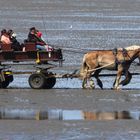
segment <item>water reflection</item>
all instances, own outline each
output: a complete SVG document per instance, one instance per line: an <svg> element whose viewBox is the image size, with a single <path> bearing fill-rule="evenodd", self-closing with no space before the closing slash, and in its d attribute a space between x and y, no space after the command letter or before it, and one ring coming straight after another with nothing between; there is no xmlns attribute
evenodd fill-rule
<svg viewBox="0 0 140 140"><path fill-rule="evenodd" d="M124 119L131 119L134 117L132 116L131 116L130 112L126 111L119 112L115 111L116 112L95 112L97 113L91 112L84 112L85 121L86 120L109 120Z"/></svg>
<svg viewBox="0 0 140 140"><path fill-rule="evenodd" d="M1 109L0 112L0 119L8 119L25 120L68 120L66 121L71 120L114 120L125 119L129 119L140 120L140 112L136 111L122 111L104 112L100 111L94 112L78 110L50 110L42 111L31 109Z"/></svg>

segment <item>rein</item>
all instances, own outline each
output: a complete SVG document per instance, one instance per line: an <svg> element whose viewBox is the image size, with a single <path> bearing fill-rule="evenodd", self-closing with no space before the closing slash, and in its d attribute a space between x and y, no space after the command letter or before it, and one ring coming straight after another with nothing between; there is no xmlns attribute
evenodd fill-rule
<svg viewBox="0 0 140 140"><path fill-rule="evenodd" d="M110 63L101 67L95 68L96 69L87 70L90 72L98 70L111 65L115 63L113 62L111 63Z"/></svg>

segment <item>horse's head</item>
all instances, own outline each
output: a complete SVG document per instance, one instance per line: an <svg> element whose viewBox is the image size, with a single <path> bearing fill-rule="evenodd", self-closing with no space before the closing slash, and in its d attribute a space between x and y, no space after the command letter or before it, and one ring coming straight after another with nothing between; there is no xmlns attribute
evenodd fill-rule
<svg viewBox="0 0 140 140"><path fill-rule="evenodd" d="M125 48L125 49L129 51L129 50L133 50L137 52L138 52L136 56L139 60L139 64L140 62L140 46L136 45L131 45L133 46L129 46Z"/></svg>

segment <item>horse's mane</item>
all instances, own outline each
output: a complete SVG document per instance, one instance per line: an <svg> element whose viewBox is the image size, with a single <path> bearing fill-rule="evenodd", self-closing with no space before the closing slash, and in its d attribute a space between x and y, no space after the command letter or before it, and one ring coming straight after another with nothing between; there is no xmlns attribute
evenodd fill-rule
<svg viewBox="0 0 140 140"><path fill-rule="evenodd" d="M135 50L140 48L140 46L136 45L131 45L133 46L129 46L124 49L128 50Z"/></svg>
<svg viewBox="0 0 140 140"><path fill-rule="evenodd" d="M116 50L121 51L124 49L128 51L132 51L135 50L140 49L140 46L136 45L134 45L126 47L114 48L113 51L115 50L118 51ZM97 50L92 50L89 52L96 51L112 51L112 49L105 49L101 50L99 49L95 49Z"/></svg>

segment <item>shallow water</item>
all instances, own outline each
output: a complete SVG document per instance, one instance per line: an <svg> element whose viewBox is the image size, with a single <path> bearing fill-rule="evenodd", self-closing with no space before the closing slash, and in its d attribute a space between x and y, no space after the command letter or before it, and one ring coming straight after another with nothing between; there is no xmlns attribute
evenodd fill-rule
<svg viewBox="0 0 140 140"><path fill-rule="evenodd" d="M60 110L62 109L56 110L44 110L26 109L15 109L1 108L0 111L0 119L3 120L51 120L68 121L76 121L80 120L83 121L87 120L94 121L99 120L97 121L108 120L123 120L121 119L128 120L130 119L135 120L140 120L140 112L136 110L132 111L120 111L106 112L100 111L96 112L79 110Z"/></svg>

